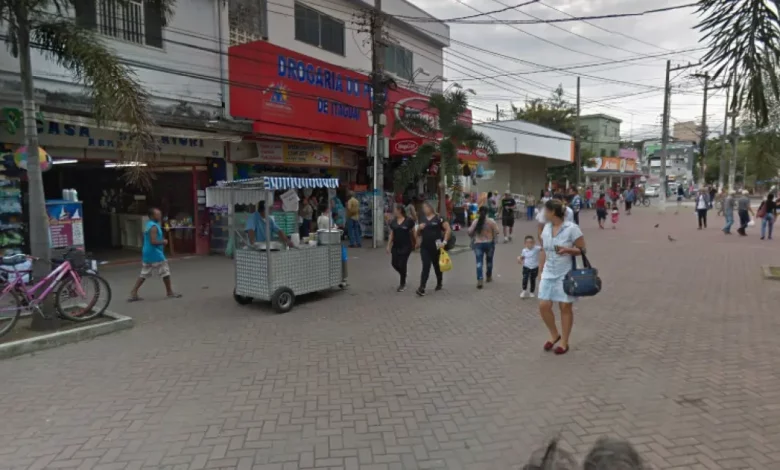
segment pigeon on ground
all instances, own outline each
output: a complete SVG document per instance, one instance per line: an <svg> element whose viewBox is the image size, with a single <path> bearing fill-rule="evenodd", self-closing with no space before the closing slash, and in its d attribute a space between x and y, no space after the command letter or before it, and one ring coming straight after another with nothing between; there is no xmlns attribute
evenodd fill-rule
<svg viewBox="0 0 780 470"><path fill-rule="evenodd" d="M658 228L660 224L656 224L654 227L654 228Z"/></svg>
<svg viewBox="0 0 780 470"><path fill-rule="evenodd" d="M671 242L675 242L677 240L673 238L669 235L668 236L668 240Z"/></svg>

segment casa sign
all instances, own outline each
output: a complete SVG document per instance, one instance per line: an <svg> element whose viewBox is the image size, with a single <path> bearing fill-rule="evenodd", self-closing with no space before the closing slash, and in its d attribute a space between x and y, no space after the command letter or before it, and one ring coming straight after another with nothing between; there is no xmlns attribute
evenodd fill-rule
<svg viewBox="0 0 780 470"><path fill-rule="evenodd" d="M64 123L46 119L43 113L39 112L36 115L37 131L42 145L71 148L91 148L99 150L122 150L129 137L126 133L74 124ZM220 158L222 154L222 143L210 140L164 136L156 136L158 151L169 154L183 154L187 155ZM0 141L21 144L23 140L23 113L19 108L5 107L0 112Z"/></svg>

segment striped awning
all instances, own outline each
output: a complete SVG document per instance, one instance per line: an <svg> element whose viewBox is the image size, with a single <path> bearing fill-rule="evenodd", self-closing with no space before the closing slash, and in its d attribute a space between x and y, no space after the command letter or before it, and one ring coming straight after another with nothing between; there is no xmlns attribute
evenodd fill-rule
<svg viewBox="0 0 780 470"><path fill-rule="evenodd" d="M230 181L219 181L216 186L206 188L206 207L225 206L231 199L233 203L240 204L255 203L264 199L264 191L271 191L295 189L322 188L337 189L339 185L338 178L311 178L289 177L261 177ZM232 198L229 192L233 193Z"/></svg>

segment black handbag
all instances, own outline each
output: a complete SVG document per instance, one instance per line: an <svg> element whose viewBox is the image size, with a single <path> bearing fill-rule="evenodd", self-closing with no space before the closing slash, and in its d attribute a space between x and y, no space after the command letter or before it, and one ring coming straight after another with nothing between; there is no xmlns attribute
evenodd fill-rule
<svg viewBox="0 0 780 470"><path fill-rule="evenodd" d="M587 297L597 295L601 290L602 286L602 282L598 274L598 270L592 267L584 253L582 254L583 264L583 268L577 268L576 261L576 257L572 255L572 269L565 277L563 281L563 288L566 294L573 297Z"/></svg>

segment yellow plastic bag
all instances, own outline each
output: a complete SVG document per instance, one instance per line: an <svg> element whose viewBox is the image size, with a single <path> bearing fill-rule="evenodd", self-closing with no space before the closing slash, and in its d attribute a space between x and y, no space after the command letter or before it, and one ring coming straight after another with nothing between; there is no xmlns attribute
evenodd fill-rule
<svg viewBox="0 0 780 470"><path fill-rule="evenodd" d="M442 247L440 250L439 262L440 272L449 272L452 268L452 264L451 259L448 253Z"/></svg>

